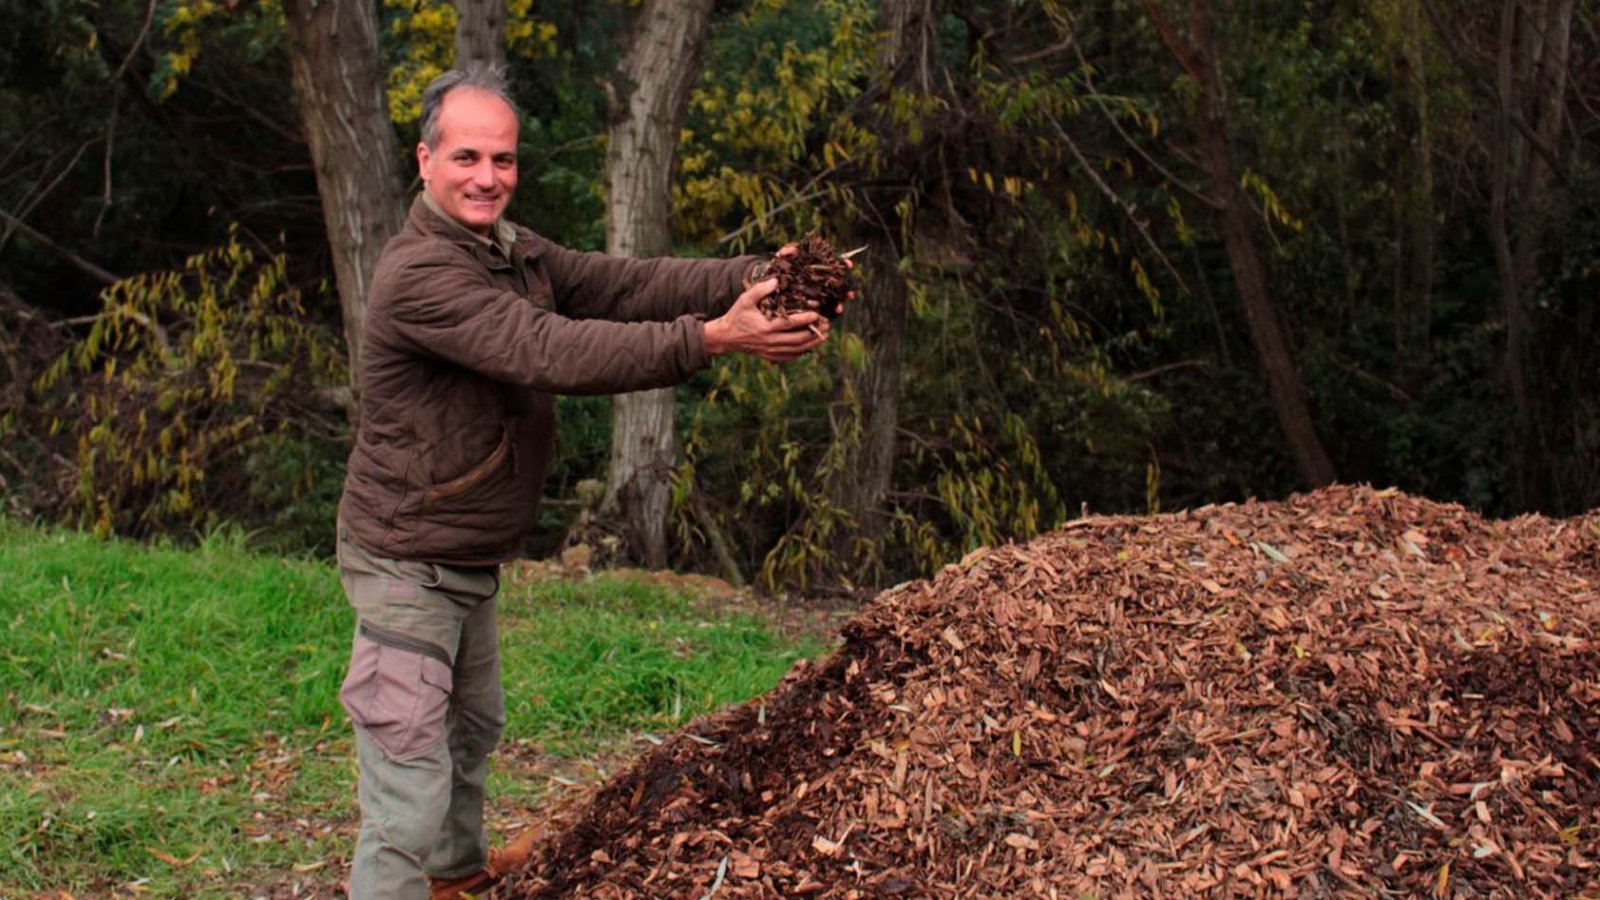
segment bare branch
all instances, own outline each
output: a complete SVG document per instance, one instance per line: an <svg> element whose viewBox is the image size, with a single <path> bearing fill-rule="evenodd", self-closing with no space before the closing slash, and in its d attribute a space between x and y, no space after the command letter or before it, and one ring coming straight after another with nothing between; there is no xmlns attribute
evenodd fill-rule
<svg viewBox="0 0 1600 900"><path fill-rule="evenodd" d="M1193 48L1189 47L1169 24L1154 0L1142 0L1142 5L1164 42L1179 64L1189 76L1198 80L1203 77L1199 63L1195 60Z"/></svg>
<svg viewBox="0 0 1600 900"><path fill-rule="evenodd" d="M1205 359L1191 359L1189 360L1177 361L1125 376L1121 380L1125 383L1133 383L1155 377L1168 372L1190 368L1203 368L1210 365L1210 361Z"/></svg>
<svg viewBox="0 0 1600 900"><path fill-rule="evenodd" d="M805 185L792 192L790 197L767 212L765 216L748 222L737 229L718 238L717 244L725 244L744 236L762 224L762 220L770 218L794 205L807 202L823 194L824 190L815 186L838 170L840 166L836 165L814 175Z"/></svg>
<svg viewBox="0 0 1600 900"><path fill-rule="evenodd" d="M0 158L0 171L11 171L11 164L13 159L36 133L53 124L60 116L51 115L43 118L27 131L5 155Z"/></svg>
<svg viewBox="0 0 1600 900"><path fill-rule="evenodd" d="M1083 54L1081 47L1075 46L1075 52L1081 64L1083 82L1090 88L1090 96L1101 110L1106 120L1123 140L1127 146L1149 165L1178 188L1203 203L1214 208L1216 204L1202 192L1186 184L1183 179L1169 170L1148 153L1122 126L1104 100L1104 96L1095 85L1090 74L1092 68Z"/></svg>
<svg viewBox="0 0 1600 900"><path fill-rule="evenodd" d="M2 249L21 224L24 217L59 185L72 170L83 154L94 141L90 141L80 145L72 159L49 184L36 192L32 197L25 200L23 207L14 214L4 213L9 225L0 233L0 249Z"/></svg>
<svg viewBox="0 0 1600 900"><path fill-rule="evenodd" d="M113 203L113 184L112 161L117 122L120 103L120 90L114 86L111 107L107 122L103 158L103 187L101 207L97 214L91 229L91 237L98 239L105 215Z"/></svg>
<svg viewBox="0 0 1600 900"><path fill-rule="evenodd" d="M1075 47L1077 42L1074 35L1069 34L1058 43L1017 57L1011 60L1013 65L1024 65L1056 54Z"/></svg>
<svg viewBox="0 0 1600 900"><path fill-rule="evenodd" d="M141 47L150 30L157 7L157 0L150 0L147 6L146 16L140 31L133 44L111 80L114 83L119 81L131 62L134 55Z"/></svg>
<svg viewBox="0 0 1600 900"><path fill-rule="evenodd" d="M1147 245L1184 294L1190 293L1187 284L1155 241L1149 230L1147 222L1139 217L1134 206L1125 200L1105 182L1058 120L1047 115L1047 119L1058 136L1068 148L1082 170L1094 183L1105 197L1116 207L1123 212L1143 238Z"/></svg>
<svg viewBox="0 0 1600 900"><path fill-rule="evenodd" d="M69 262L104 285L108 285L121 280L119 276L113 274L62 246L7 211L0 210L0 215L7 223L7 236L13 231L19 231L46 249Z"/></svg>
<svg viewBox="0 0 1600 900"><path fill-rule="evenodd" d="M121 89L121 78L149 33L156 10L157 0L149 0L145 18L139 34L110 81L112 88L111 108L107 121L103 159L103 183L102 204L91 230L91 236L98 237L105 217L113 202L113 182L112 163L116 130L119 113Z"/></svg>

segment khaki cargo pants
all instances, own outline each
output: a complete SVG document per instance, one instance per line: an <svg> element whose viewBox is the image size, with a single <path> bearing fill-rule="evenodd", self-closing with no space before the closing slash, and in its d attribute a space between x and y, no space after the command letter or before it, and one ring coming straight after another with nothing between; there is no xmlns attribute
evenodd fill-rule
<svg viewBox="0 0 1600 900"><path fill-rule="evenodd" d="M496 621L497 574L494 567L464 568L377 557L359 546L340 522L337 559L345 592L358 617L349 667L339 696L354 725L359 766L358 796L362 820L349 879L350 900L426 900L429 878L461 878L481 870L488 859L483 814L487 757L502 733L505 717Z"/></svg>

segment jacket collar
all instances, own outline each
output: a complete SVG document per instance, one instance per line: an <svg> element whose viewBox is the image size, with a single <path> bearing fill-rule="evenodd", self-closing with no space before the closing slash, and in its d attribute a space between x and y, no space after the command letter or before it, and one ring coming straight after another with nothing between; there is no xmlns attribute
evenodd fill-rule
<svg viewBox="0 0 1600 900"><path fill-rule="evenodd" d="M425 190L418 194L412 205L409 217L412 223L424 234L487 250L498 250L502 257L509 259L514 245L519 235L517 227L503 217L497 220L491 236L482 235L467 228L443 212Z"/></svg>

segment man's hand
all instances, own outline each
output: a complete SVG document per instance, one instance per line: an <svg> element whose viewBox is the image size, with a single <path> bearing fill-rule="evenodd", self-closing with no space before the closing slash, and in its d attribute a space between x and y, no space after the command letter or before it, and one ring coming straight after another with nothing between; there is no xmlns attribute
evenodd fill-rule
<svg viewBox="0 0 1600 900"><path fill-rule="evenodd" d="M705 347L712 357L733 352L743 352L771 362L788 362L809 352L826 339L830 322L815 312L794 313L769 319L757 306L757 301L773 292L777 286L776 278L760 281L742 293L724 315L704 324Z"/></svg>

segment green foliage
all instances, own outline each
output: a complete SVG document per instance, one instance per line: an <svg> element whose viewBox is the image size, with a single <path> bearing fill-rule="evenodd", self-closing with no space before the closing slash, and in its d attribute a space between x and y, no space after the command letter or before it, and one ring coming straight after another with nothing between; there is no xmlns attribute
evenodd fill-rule
<svg viewBox="0 0 1600 900"><path fill-rule="evenodd" d="M70 436L76 455L77 521L98 533L153 534L188 528L207 530L223 522L285 522L307 518L298 505L319 497L318 518L331 522L331 485L338 480L329 462L342 442L343 424L315 405L319 391L343 382L342 357L328 335L307 322L298 291L285 282L283 256L261 261L234 238L218 249L191 257L182 270L141 275L115 283L104 292L102 309L86 336L58 358L39 380L38 389L53 400L57 412L50 431Z"/></svg>
<svg viewBox="0 0 1600 900"><path fill-rule="evenodd" d="M678 151L681 176L675 184L674 228L680 243L705 246L719 240L731 223L742 223L734 247L744 247L758 234L769 239L816 213L810 205L826 186L825 178L867 148L873 138L841 114L870 72L875 25L872 5L861 0L826 0L814 3L762 0L712 30L704 73L690 100L688 117ZM762 78L747 78L749 72L762 72ZM816 167L813 150L823 163Z"/></svg>
<svg viewBox="0 0 1600 900"><path fill-rule="evenodd" d="M1163 9L1173 38L1193 39L1182 3L981 0L938 5L926 89L882 70L880 5L862 0L720 3L680 144L674 229L686 255L765 251L810 231L881 249L910 293L898 380L895 466L881 522L855 522L826 485L850 467L868 418L857 382L879 350L858 305L816 358L783 368L724 359L679 394L686 454L675 480L682 563L708 569L732 563L770 588L887 580L930 570L976 544L1026 537L1079 510L1144 510L1283 493L1299 487L1252 344L1194 130L1199 89L1149 14ZM1383 483L1497 512L1572 511L1600 504L1600 395L1587 354L1595 335L1593 112L1576 100L1551 156L1559 165L1534 279L1518 288L1528 307L1527 382L1536 388L1527 440L1509 440L1515 416L1506 385L1504 307L1488 229L1501 108L1491 85L1502 19L1465 0L1352 0L1308 5L1255 1L1217 10L1227 135L1234 177L1321 434L1343 480ZM99 284L81 261L119 273L176 271L236 223L246 246L273 235L286 258L276 280L303 288L326 278L326 242L293 101L277 0L0 0L0 17L19 26L0 35L0 207L61 248L0 220L6 288L24 301L5 321L38 336L99 308ZM214 328L203 314L127 303L170 334L172 363L129 314L96 339L142 341L62 372L49 392L0 391L0 458L9 506L29 515L56 515L53 453L72 459L72 518L140 535L236 521L263 540L316 547L339 482L339 416L261 411L255 390L222 390L228 379L265 385L292 353L230 367L186 336ZM521 182L510 215L570 247L603 245L605 96L635 3L547 4L509 0L507 54L522 119ZM448 0L385 0L382 37L392 112L410 145L422 86L453 54L454 11ZM579 480L602 475L609 437L605 399L566 400L551 494L566 500ZM14 382L31 384L39 364L24 352L50 340L0 340ZM98 414L103 425L48 434L46 402ZM1573 33L1575 60L1594 55L1593 3L1584 0ZM305 317L331 330L339 313L326 294L305 290ZM1568 99L1594 94L1594 72L1572 66ZM549 505L540 548L552 544L566 506ZM152 297L170 289L150 274L126 281ZM246 315L222 298L215 322Z"/></svg>
<svg viewBox="0 0 1600 900"><path fill-rule="evenodd" d="M880 84L876 11L867 5L762 3L748 9L733 36L714 41L686 130L677 221L701 241L722 233L735 246L786 241L812 229L898 243L911 302L899 391L899 444L881 541L842 508L826 486L846 469L863 438L864 410L854 382L871 352L847 318L817 358L779 370L751 363L726 362L689 428L679 496L696 487L715 497L684 516L683 535L698 541L726 529L768 589L796 589L839 581L860 584L928 572L975 546L1031 536L1063 519L1069 500L1126 496L1149 502L1151 440L1164 426L1165 402L1147 389L1122 381L1111 368L1145 347L1145 327L1113 298L1082 315L1067 313L1062 297L1115 284L1111 297L1140 296L1159 323L1163 290L1147 271L1162 250L1122 231L1100 203L1105 190L1086 189L1072 175L1080 160L1062 139L1069 122L1093 110L1142 133L1158 133L1158 115L1145 103L1097 90L1088 77L1038 66L1002 70L966 18L940 21L941 84L925 94ZM725 515L712 527L699 526L706 509L732 510L754 506L762 516ZM923 187L887 201L875 182L906 180ZM874 219L900 222L896 233L878 233L852 223ZM734 75L752 67L772 77L754 80ZM1132 163L1122 159L1106 170L1127 175Z"/></svg>

